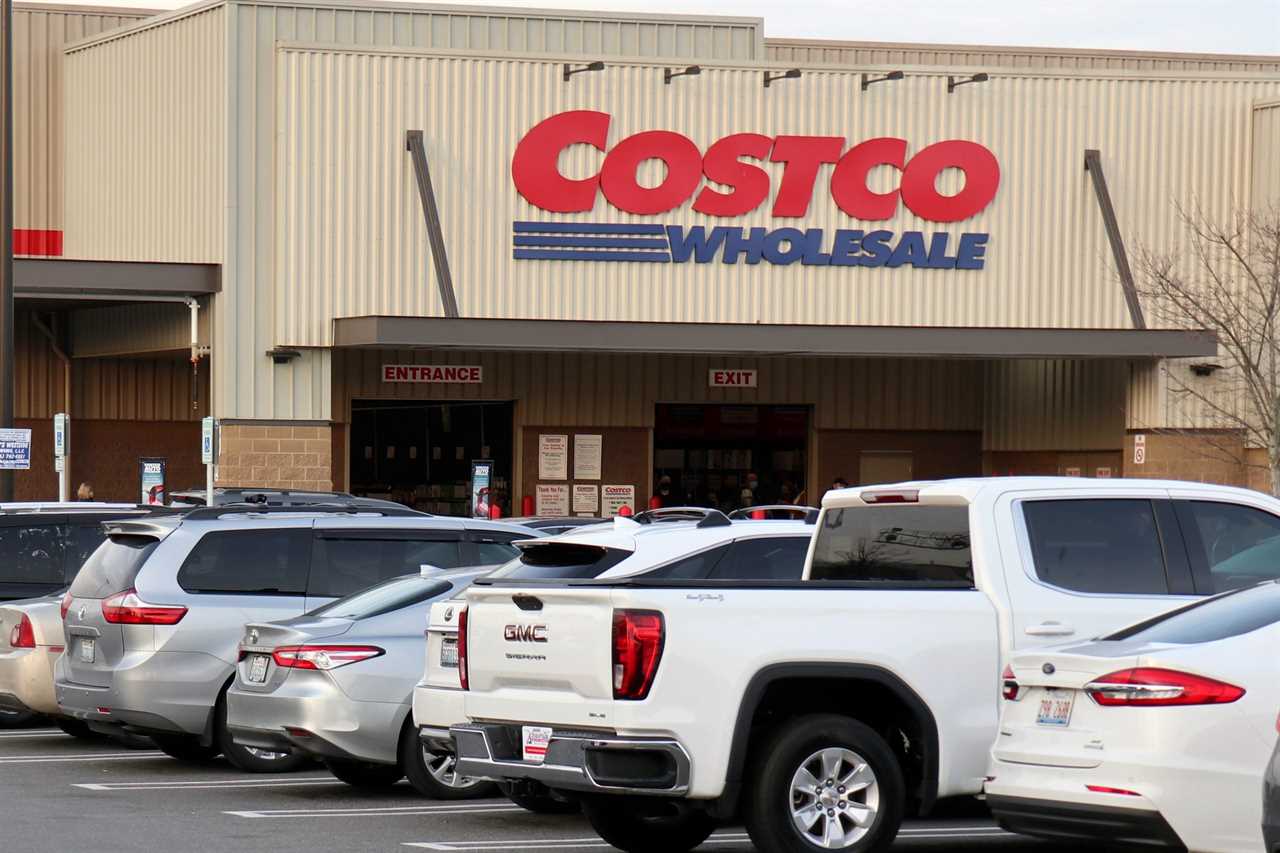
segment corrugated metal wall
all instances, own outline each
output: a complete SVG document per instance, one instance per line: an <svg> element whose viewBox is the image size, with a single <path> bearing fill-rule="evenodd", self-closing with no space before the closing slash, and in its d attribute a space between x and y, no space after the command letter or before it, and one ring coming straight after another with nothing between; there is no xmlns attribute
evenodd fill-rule
<svg viewBox="0 0 1280 853"><path fill-rule="evenodd" d="M1117 449L1123 445L1129 366L1126 362L1098 360L989 361L985 375L986 397L983 449L994 451L1049 450L1056 449L1085 450Z"/></svg>
<svg viewBox="0 0 1280 853"><path fill-rule="evenodd" d="M1205 376L1198 376L1190 369L1193 363L1204 363L1206 359L1173 359L1159 362L1137 363L1132 368L1129 386L1127 428L1132 429L1236 429L1239 423L1233 413L1247 414L1248 395L1238 372L1228 368ZM1230 361L1222 357L1212 361L1229 367Z"/></svg>
<svg viewBox="0 0 1280 853"><path fill-rule="evenodd" d="M1256 210L1260 210L1273 205L1280 214L1280 101L1271 101L1255 106L1253 113L1251 206Z"/></svg>
<svg viewBox="0 0 1280 853"><path fill-rule="evenodd" d="M14 224L21 229L59 230L63 229L63 172L60 166L64 129L63 110L63 46L67 43L130 23L147 14L129 9L100 9L91 7L19 5L14 6L12 25L14 137Z"/></svg>
<svg viewBox="0 0 1280 853"><path fill-rule="evenodd" d="M216 7L178 17L162 19L69 50L65 58L66 92L66 201L65 256L88 259L218 263L223 260L226 187L226 74L225 17L223 9Z"/></svg>
<svg viewBox="0 0 1280 853"><path fill-rule="evenodd" d="M70 352L76 358L127 355L180 350L189 351L191 334L189 309L182 303L165 302L135 304L70 311ZM210 311L203 307L199 313L199 337L202 344L209 344Z"/></svg>
<svg viewBox="0 0 1280 853"><path fill-rule="evenodd" d="M346 420L351 399L368 398L462 400L520 400L522 423L543 426L652 426L656 402L813 404L817 429L979 430L983 423L983 362L976 361L774 358L663 356L635 356L611 354L337 350L334 363L334 418ZM382 364L462 364L483 366L485 383L424 385L381 382ZM709 369L757 369L757 389L724 390L708 388Z"/></svg>
<svg viewBox="0 0 1280 853"><path fill-rule="evenodd" d="M869 42L845 42L810 39L770 39L764 41L768 61L801 65L886 66L939 66L960 67L973 66L975 70L1020 69L1126 71L1164 71L1215 74L1239 72L1280 73L1280 58L1265 56L1196 55L1148 52L1106 51L961 45L900 44Z"/></svg>
<svg viewBox="0 0 1280 853"><path fill-rule="evenodd" d="M440 315L425 229L403 135L408 128L423 128L460 308L464 316L621 320L1123 328L1130 325L1083 160L1085 148L1100 147L1124 236L1131 245L1172 246L1180 237L1173 201L1196 199L1211 213L1226 213L1246 193L1250 107L1259 96L1280 94L1280 80L1008 74L948 97L945 76L930 71L859 93L856 72L807 70L803 79L762 88L759 68L703 67L702 76L665 87L654 65L614 64L564 84L558 64L539 60L369 53L286 47L280 57L276 338L281 344L328 345L333 317L371 314ZM735 221L694 215L686 206L661 217L633 217L615 210L601 197L590 214L549 216L520 198L509 180L512 151L525 130L550 114L583 107L612 113L611 142L638 131L659 128L685 133L703 148L729 132L828 134L855 140L884 135L905 136L912 152L943 138L968 138L988 146L1002 162L1002 185L994 202L978 216L945 230L991 233L985 271L757 265L513 261L510 252L512 219L653 222L838 228L850 222L826 193L828 166L820 173L810 212L803 220L770 220L766 207ZM592 174L600 154L585 151L566 158L565 174ZM902 209L889 230L937 229ZM872 174L873 188L892 185L889 174ZM1161 139L1161 157L1151 157L1151 139ZM782 164L770 164L776 193Z"/></svg>

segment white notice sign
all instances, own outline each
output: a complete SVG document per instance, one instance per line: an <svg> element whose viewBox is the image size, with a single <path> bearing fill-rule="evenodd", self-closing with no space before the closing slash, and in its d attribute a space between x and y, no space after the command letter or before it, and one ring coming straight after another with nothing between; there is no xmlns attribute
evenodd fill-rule
<svg viewBox="0 0 1280 853"><path fill-rule="evenodd" d="M539 435L539 444L538 480L564 480L568 478L568 435Z"/></svg>
<svg viewBox="0 0 1280 853"><path fill-rule="evenodd" d="M575 480L600 480L602 476L601 470L602 448L602 436L598 434L575 434L574 439L574 456L573 467Z"/></svg>
<svg viewBox="0 0 1280 853"><path fill-rule="evenodd" d="M579 515L594 515L598 512L599 502L599 487L591 484L573 484L572 505L573 513Z"/></svg>
<svg viewBox="0 0 1280 853"><path fill-rule="evenodd" d="M535 515L549 517L563 517L569 515L570 493L568 485L546 484L537 484L536 489L536 502Z"/></svg>
<svg viewBox="0 0 1280 853"><path fill-rule="evenodd" d="M1146 444L1145 440L1146 436L1143 434L1136 434L1134 437L1134 445L1133 462L1136 466L1145 464Z"/></svg>
<svg viewBox="0 0 1280 853"><path fill-rule="evenodd" d="M27 428L12 428L10 429L0 429L0 469L17 470L30 470L31 444L31 430Z"/></svg>
<svg viewBox="0 0 1280 853"><path fill-rule="evenodd" d="M635 487L631 485L603 485L601 489L602 495L602 516L607 517L617 516L623 506L629 507L634 514L635 508Z"/></svg>

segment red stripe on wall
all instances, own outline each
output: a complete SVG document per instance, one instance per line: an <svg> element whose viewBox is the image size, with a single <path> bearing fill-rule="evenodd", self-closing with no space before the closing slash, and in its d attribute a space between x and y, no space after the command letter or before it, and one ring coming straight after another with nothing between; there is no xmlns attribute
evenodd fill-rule
<svg viewBox="0 0 1280 853"><path fill-rule="evenodd" d="M13 255L61 256L63 252L63 233L59 230L21 229L13 229Z"/></svg>

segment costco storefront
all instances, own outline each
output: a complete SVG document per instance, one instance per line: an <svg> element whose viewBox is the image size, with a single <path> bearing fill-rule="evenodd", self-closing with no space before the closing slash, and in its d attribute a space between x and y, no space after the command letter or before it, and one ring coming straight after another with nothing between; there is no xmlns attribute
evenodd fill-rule
<svg viewBox="0 0 1280 853"><path fill-rule="evenodd" d="M815 501L837 475L853 483L977 474L1056 473L1103 477L1167 474L1247 482L1246 467L1200 468L1162 436L1163 427L1187 426L1163 384L1168 371L1217 357L1212 333L1152 328L1125 272L1129 254L1178 240L1176 202L1194 199L1218 214L1280 195L1280 180L1264 166L1276 149L1280 64L1162 58L1160 66L1081 54L1067 63L987 50L984 68L956 50L912 48L910 64L835 45L817 62L796 43L769 43L753 19L688 18L688 40L655 17L582 16L598 40L551 40L548 16L491 11L486 45L441 44L440 19L481 14L412 6L357 11L317 4L314 16L265 2L208 3L74 45L66 53L68 139L67 175L96 175L93 189L68 180L66 254L93 260L218 263L222 289L209 299L213 413L223 421L219 482L340 487L397 497L436 512L474 512L473 462L492 460L488 497L511 514L530 496L540 512L602 512L661 493L666 502ZM164 78L197 92L163 121L213 123L205 151L217 168L193 168L194 151L168 152L131 120ZM190 62L174 44L225 35L221 60L246 70L233 83ZM147 226L160 193L178 216L143 243L124 236ZM196 230L212 204L225 211L212 236ZM112 218L91 206L120 182Z"/></svg>

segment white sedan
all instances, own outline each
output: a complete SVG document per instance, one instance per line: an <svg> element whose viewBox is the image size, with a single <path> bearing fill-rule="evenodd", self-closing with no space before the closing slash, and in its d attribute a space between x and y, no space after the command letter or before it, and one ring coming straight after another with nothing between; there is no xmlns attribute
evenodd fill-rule
<svg viewBox="0 0 1280 853"><path fill-rule="evenodd" d="M1053 839L1137 844L1203 851L1254 853L1263 850L1260 794L1263 775L1275 742L1280 692L1280 583L1269 582L1204 600L1097 640L1018 654L1005 671L1003 712L986 788L988 803L1001 825L1011 831Z"/></svg>

